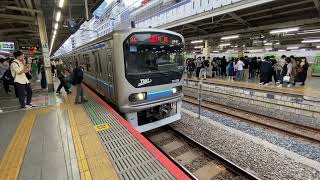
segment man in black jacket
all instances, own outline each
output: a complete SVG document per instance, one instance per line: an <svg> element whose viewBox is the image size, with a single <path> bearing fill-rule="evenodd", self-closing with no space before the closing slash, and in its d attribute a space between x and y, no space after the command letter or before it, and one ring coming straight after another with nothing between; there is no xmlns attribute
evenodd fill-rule
<svg viewBox="0 0 320 180"><path fill-rule="evenodd" d="M65 90L68 94L71 93L67 87L66 85L65 78L65 70L62 59L59 59L58 65L56 65L57 72L57 76L60 81L60 83L56 92L57 93L61 94L61 91L60 91L63 86Z"/></svg>
<svg viewBox="0 0 320 180"><path fill-rule="evenodd" d="M80 66L76 67L73 71L73 80L72 84L76 86L76 93L75 104L80 104L88 101L84 99L83 93L83 89L81 85L83 78L84 64L80 64Z"/></svg>

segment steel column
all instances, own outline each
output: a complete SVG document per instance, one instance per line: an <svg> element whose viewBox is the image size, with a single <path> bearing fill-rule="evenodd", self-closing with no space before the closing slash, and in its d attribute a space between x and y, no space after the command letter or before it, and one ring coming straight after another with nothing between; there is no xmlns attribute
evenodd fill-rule
<svg viewBox="0 0 320 180"><path fill-rule="evenodd" d="M37 14L37 18L39 30L40 38L41 43L42 47L43 58L45 67L46 75L48 86L48 91L50 92L54 92L54 88L53 79L51 71L51 68L49 54L48 41L46 29L44 16L41 14Z"/></svg>

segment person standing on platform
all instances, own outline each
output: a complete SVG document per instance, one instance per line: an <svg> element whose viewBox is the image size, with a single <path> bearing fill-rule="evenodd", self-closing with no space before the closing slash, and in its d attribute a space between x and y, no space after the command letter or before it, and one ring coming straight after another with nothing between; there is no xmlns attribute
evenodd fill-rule
<svg viewBox="0 0 320 180"><path fill-rule="evenodd" d="M15 59L12 63L10 67L12 76L14 77L15 88L16 88L21 108L31 108L32 106L31 99L32 101L32 90L31 85L26 75L30 70L30 67L25 65L25 62L24 55L21 51L17 51L13 53ZM27 101L26 98L26 93L27 95Z"/></svg>
<svg viewBox="0 0 320 180"><path fill-rule="evenodd" d="M248 56L245 56L243 60L244 65L243 69L244 67L243 74L243 80L246 81L248 80L249 72L249 68L250 58L249 60Z"/></svg>
<svg viewBox="0 0 320 180"><path fill-rule="evenodd" d="M243 61L243 57L241 57L236 64L236 71L237 69L236 76L236 80L240 81L244 79L243 78L244 74L243 76L244 67L245 65Z"/></svg>
<svg viewBox="0 0 320 180"><path fill-rule="evenodd" d="M67 93L67 94L71 93L67 87L66 85L65 78L65 67L64 67L62 59L59 59L58 64L56 66L57 74L58 80L59 78L60 83L57 89L56 93L61 94L61 91L60 91L63 86L64 88Z"/></svg>
<svg viewBox="0 0 320 180"><path fill-rule="evenodd" d="M199 80L200 76L200 72L203 65L203 63L201 59L201 57L198 57L196 61L196 76Z"/></svg>
<svg viewBox="0 0 320 180"><path fill-rule="evenodd" d="M276 61L275 56L271 56L270 59L271 65L272 63L272 68L270 76L270 81L272 84L272 76L274 80L275 85L276 84L278 80L277 73L277 66L276 68L277 64L277 59Z"/></svg>
<svg viewBox="0 0 320 180"><path fill-rule="evenodd" d="M227 68L228 81L231 81L232 83L235 72L234 69L234 60L232 60L234 59L230 60L228 65Z"/></svg>
<svg viewBox="0 0 320 180"><path fill-rule="evenodd" d="M81 64L73 70L73 80L72 84L76 86L76 91L75 104L80 104L88 101L86 100L85 99L83 93L83 89L81 84L83 80L84 70L84 64Z"/></svg>
<svg viewBox="0 0 320 180"><path fill-rule="evenodd" d="M300 60L302 61L298 63L300 64L298 64L296 69L297 73L296 77L295 82L301 82L301 86L304 86L305 84L305 80L306 82L309 66L309 65L306 59L304 58Z"/></svg>
<svg viewBox="0 0 320 180"><path fill-rule="evenodd" d="M221 76L227 76L226 72L226 68L228 64L228 61L227 63L226 59L224 55L223 58L221 60Z"/></svg>
<svg viewBox="0 0 320 180"><path fill-rule="evenodd" d="M205 57L202 58L204 58L203 61L203 65L202 74L204 78L204 81L207 77L207 75L209 71L210 62L210 58L209 56L206 60Z"/></svg>
<svg viewBox="0 0 320 180"><path fill-rule="evenodd" d="M195 66L194 61L192 58L188 58L190 59L187 59L187 76L188 78L192 78L193 71L195 70Z"/></svg>
<svg viewBox="0 0 320 180"><path fill-rule="evenodd" d="M269 62L269 57L265 57L262 61L261 63L260 70L260 83L258 84L263 85L268 85L270 80L270 76L272 75L270 75L272 72L272 65L270 61Z"/></svg>
<svg viewBox="0 0 320 180"><path fill-rule="evenodd" d="M286 79L288 81L284 81L285 77L289 77L289 78L291 77L292 69L291 59L290 58L286 58L285 61L285 63L282 70L280 80L280 85L277 87L282 87L284 83L285 82L290 84L286 87L291 87L290 80Z"/></svg>
<svg viewBox="0 0 320 180"><path fill-rule="evenodd" d="M32 66L31 64L32 68L32 71L34 78L35 81L38 81L39 80L38 75L38 68L39 70L38 65L38 60L36 59L35 58L32 62Z"/></svg>
<svg viewBox="0 0 320 180"><path fill-rule="evenodd" d="M213 58L212 63L211 61L212 71L212 78L216 77L214 76L217 75L218 66L216 62L216 58Z"/></svg>
<svg viewBox="0 0 320 180"><path fill-rule="evenodd" d="M297 66L296 58L294 56L290 56L292 66L292 70L290 79L290 83L291 83L290 87L293 86L295 86L296 70Z"/></svg>

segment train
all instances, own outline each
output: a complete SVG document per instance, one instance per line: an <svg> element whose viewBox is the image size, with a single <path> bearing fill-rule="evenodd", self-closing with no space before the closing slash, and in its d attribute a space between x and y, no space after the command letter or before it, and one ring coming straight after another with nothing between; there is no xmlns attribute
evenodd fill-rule
<svg viewBox="0 0 320 180"><path fill-rule="evenodd" d="M182 89L182 78L184 69L183 65L184 61L184 48L185 42L183 36L175 32L158 29L140 29L133 28L129 29L117 30L79 47L66 54L60 55L58 58L62 59L66 64L71 63L75 66L80 63L85 64L84 71L84 83L103 97L116 108L135 129L142 133L165 125L181 119Z"/></svg>

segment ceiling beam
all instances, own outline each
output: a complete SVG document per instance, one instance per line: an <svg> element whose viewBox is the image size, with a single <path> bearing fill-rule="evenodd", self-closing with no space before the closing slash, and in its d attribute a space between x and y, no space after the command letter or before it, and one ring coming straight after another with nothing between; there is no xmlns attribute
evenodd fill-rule
<svg viewBox="0 0 320 180"><path fill-rule="evenodd" d="M9 19L14 19L28 21L34 21L37 20L33 17L20 15L4 14L0 14L0 18Z"/></svg>
<svg viewBox="0 0 320 180"><path fill-rule="evenodd" d="M202 33L203 34L208 34L208 32L194 25L190 24L187 24L183 25L191 28L193 29L193 30L198 32L198 31Z"/></svg>
<svg viewBox="0 0 320 180"><path fill-rule="evenodd" d="M320 4L319 0L313 0L318 12L318 13L320 17Z"/></svg>
<svg viewBox="0 0 320 180"><path fill-rule="evenodd" d="M42 11L41 10L33 9L24 8L13 6L6 6L5 9L13 10L20 11L28 12L35 13L40 13L41 15Z"/></svg>
<svg viewBox="0 0 320 180"><path fill-rule="evenodd" d="M200 38L204 39L207 38L220 37L235 34L247 33L250 32L263 31L275 29L291 27L296 26L301 26L313 24L320 23L320 18L314 18L310 19L305 19L294 21L290 21L282 23L278 23L267 25L260 26L247 28L234 30L216 33L213 33L213 34L194 37L186 38L186 40L194 40Z"/></svg>
<svg viewBox="0 0 320 180"><path fill-rule="evenodd" d="M248 22L234 13L235 12L231 12L227 14L229 15L236 20L245 25L249 27L252 27L252 25Z"/></svg>
<svg viewBox="0 0 320 180"><path fill-rule="evenodd" d="M2 33L0 34L5 33L18 32L30 30L29 26L28 28L12 28L4 29L0 29L0 33Z"/></svg>

